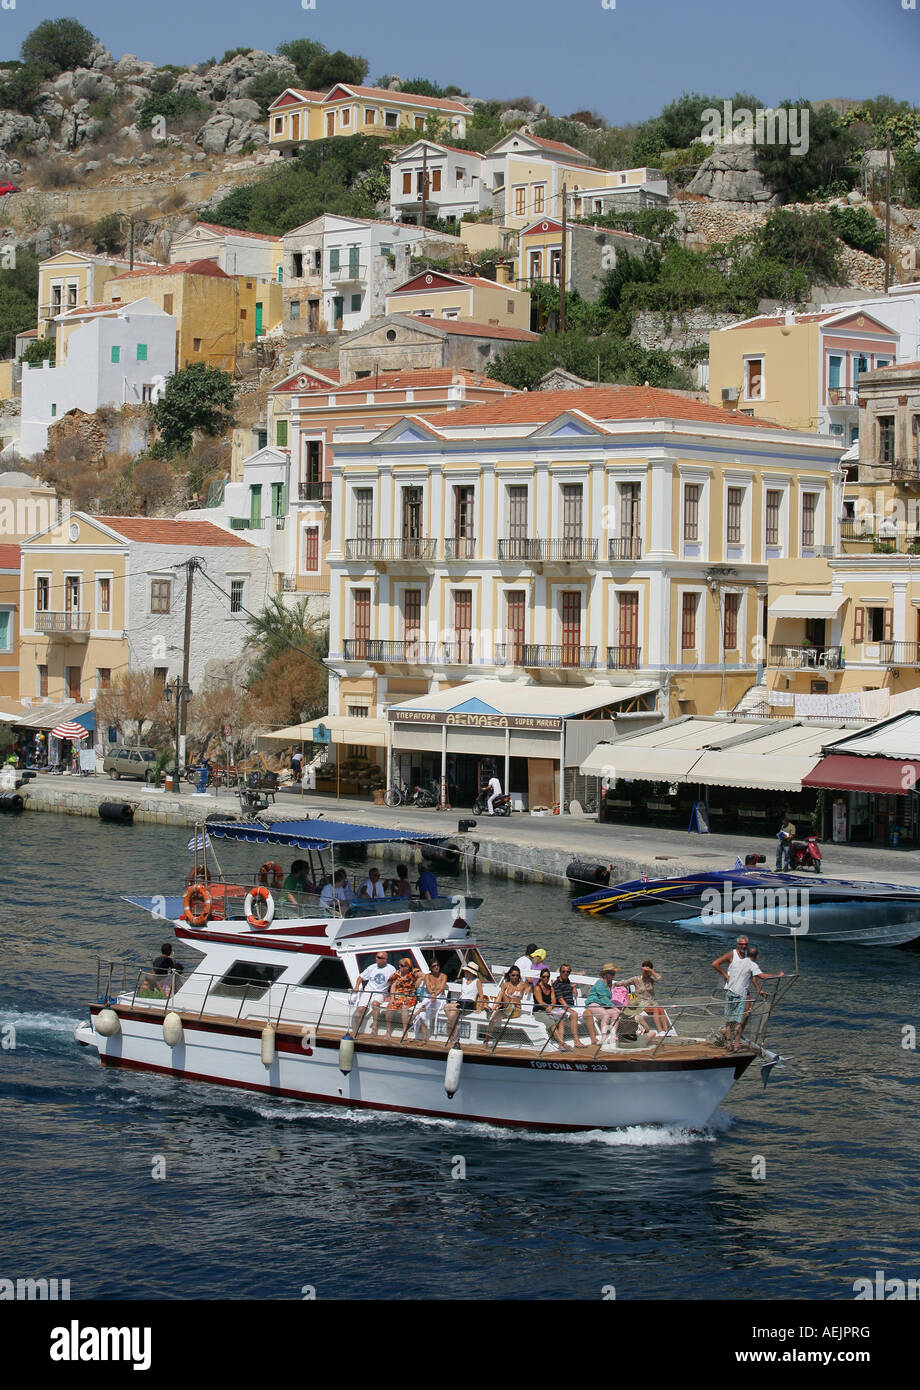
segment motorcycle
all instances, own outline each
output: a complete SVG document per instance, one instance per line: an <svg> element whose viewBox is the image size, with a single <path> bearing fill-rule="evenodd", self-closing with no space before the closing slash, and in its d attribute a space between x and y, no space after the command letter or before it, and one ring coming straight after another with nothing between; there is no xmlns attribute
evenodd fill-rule
<svg viewBox="0 0 920 1390"><path fill-rule="evenodd" d="M812 869L816 873L820 873L822 865L822 854L815 835L810 835L806 841L794 840L790 847L790 868L794 870L801 869L805 870Z"/></svg>
<svg viewBox="0 0 920 1390"><path fill-rule="evenodd" d="M432 783L429 787L415 786L408 798L409 803L421 808L429 809L437 806L439 802L439 795L436 787Z"/></svg>
<svg viewBox="0 0 920 1390"><path fill-rule="evenodd" d="M486 787L481 789L472 807L473 814L478 815L488 814L488 804L491 793L490 788ZM504 816L511 816L511 802L510 795L504 794L496 797L493 803L493 814Z"/></svg>

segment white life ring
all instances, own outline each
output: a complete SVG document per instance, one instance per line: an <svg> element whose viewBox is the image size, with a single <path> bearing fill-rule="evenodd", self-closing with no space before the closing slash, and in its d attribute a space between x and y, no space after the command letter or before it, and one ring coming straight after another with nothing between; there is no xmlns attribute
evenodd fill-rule
<svg viewBox="0 0 920 1390"><path fill-rule="evenodd" d="M257 885L247 895L244 906L244 911L250 926L256 929L269 925L273 920L275 912L275 902L269 889L264 885ZM264 902L265 908L263 916L255 916L253 912L254 902L257 898Z"/></svg>

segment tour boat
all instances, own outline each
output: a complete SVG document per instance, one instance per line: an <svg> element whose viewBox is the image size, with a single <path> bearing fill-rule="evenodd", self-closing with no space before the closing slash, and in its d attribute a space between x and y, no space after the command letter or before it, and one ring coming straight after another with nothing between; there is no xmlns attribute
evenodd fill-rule
<svg viewBox="0 0 920 1390"><path fill-rule="evenodd" d="M656 879L642 879L620 883L573 900L572 907L589 915L616 915L619 919L643 924L664 922L695 931L736 932L739 928L753 935L807 937L812 940L868 946L898 946L920 941L920 887L864 881L779 873L762 870L737 868Z"/></svg>
<svg viewBox="0 0 920 1390"><path fill-rule="evenodd" d="M440 960L449 979L448 1005L458 998L460 969L469 962L478 967L487 1001L497 992L497 980L480 953L472 930L481 900L463 893L432 900L360 901L332 915L271 884L281 867L269 862L246 885L209 872L205 847L204 864L184 896L165 899L181 958L194 951L198 962L180 975L165 978L118 963L101 962L89 1021L77 1026L76 1039L97 1049L101 1063L332 1105L548 1130L593 1130L652 1124L701 1129L758 1054L771 1060L752 1018L746 1036L758 1039L733 1054L713 1039L712 998L667 1002L670 1032L627 1044L560 1049L525 1003L520 1016L497 1023L487 1038L490 1011L459 1012L459 1038L450 1046L446 1007L434 1011L428 1038L420 1038L414 1017L404 1035L399 1013L392 1038L385 1035L385 1006L375 1029L367 995L355 995L359 973L383 950L394 965L405 956L423 973ZM323 854L354 842L419 842L418 833L314 821L210 823L207 835ZM164 898L129 898L163 919Z"/></svg>

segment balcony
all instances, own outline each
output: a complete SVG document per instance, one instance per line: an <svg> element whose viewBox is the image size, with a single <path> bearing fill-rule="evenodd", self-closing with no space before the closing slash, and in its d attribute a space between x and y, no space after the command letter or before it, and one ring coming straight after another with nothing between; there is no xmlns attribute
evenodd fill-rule
<svg viewBox="0 0 920 1390"><path fill-rule="evenodd" d="M461 638L453 641L441 643L441 660L444 664L451 665L469 666L473 664L473 645L471 639Z"/></svg>
<svg viewBox="0 0 920 1390"><path fill-rule="evenodd" d="M889 641L880 643L880 661L882 665L897 667L915 667L920 666L920 643L907 641Z"/></svg>
<svg viewBox="0 0 920 1390"><path fill-rule="evenodd" d="M634 561L642 558L642 545L641 536L638 535L608 539L608 560L612 562L619 561Z"/></svg>
<svg viewBox="0 0 920 1390"><path fill-rule="evenodd" d="M298 501L303 502L317 502L330 503L332 499L332 481L310 481L300 483L298 490Z"/></svg>
<svg viewBox="0 0 920 1390"><path fill-rule="evenodd" d="M772 667L817 670L841 670L844 666L841 646L816 647L800 646L786 646L770 644L768 665Z"/></svg>
<svg viewBox="0 0 920 1390"><path fill-rule="evenodd" d="M444 540L444 561L470 560L474 559L476 554L476 542L474 537L449 537Z"/></svg>
<svg viewBox="0 0 920 1390"><path fill-rule="evenodd" d="M309 593L330 594L330 579L328 575L316 574L318 575L276 575L276 592L283 593Z"/></svg>
<svg viewBox="0 0 920 1390"><path fill-rule="evenodd" d="M892 482L920 482L920 457L915 458L901 458L890 464Z"/></svg>
<svg viewBox="0 0 920 1390"><path fill-rule="evenodd" d="M40 611L35 614L35 625L37 631L51 635L83 635L88 634L91 626L89 613L73 610L68 611Z"/></svg>
<svg viewBox="0 0 920 1390"><path fill-rule="evenodd" d="M366 266L350 262L349 264L330 269L328 273L329 280L334 284L342 284L363 282L367 276L367 270Z"/></svg>
<svg viewBox="0 0 920 1390"><path fill-rule="evenodd" d="M230 529L235 531L252 530L252 529L259 530L264 529L266 522L265 518L249 518L231 517L229 520Z"/></svg>
<svg viewBox="0 0 920 1390"><path fill-rule="evenodd" d="M417 640L403 641L390 641L362 638L344 639L343 646L344 659L350 661L363 661L374 664L432 665L438 662L438 643Z"/></svg>
<svg viewBox="0 0 920 1390"><path fill-rule="evenodd" d="M634 645L607 646L607 670L624 669L638 669L641 665L641 647Z"/></svg>
<svg viewBox="0 0 920 1390"><path fill-rule="evenodd" d="M345 539L345 560L366 561L378 563L403 561L408 562L431 562L437 559L438 541L434 538L411 537L407 538L359 538Z"/></svg>
<svg viewBox="0 0 920 1390"><path fill-rule="evenodd" d="M500 644L495 646L495 665L514 665L528 668L551 669L595 669L598 651L596 646L514 644L510 645Z"/></svg>
<svg viewBox="0 0 920 1390"><path fill-rule="evenodd" d="M853 387L827 387L827 406L832 407L853 407L858 405L858 390Z"/></svg>
<svg viewBox="0 0 920 1390"><path fill-rule="evenodd" d="M599 544L596 538L570 538L546 539L503 539L498 542L498 560L546 562L553 563L592 562L597 560Z"/></svg>
<svg viewBox="0 0 920 1390"><path fill-rule="evenodd" d="M543 558L541 553L543 542L529 538L507 538L498 540L498 555L499 561L510 561L523 562L539 560Z"/></svg>

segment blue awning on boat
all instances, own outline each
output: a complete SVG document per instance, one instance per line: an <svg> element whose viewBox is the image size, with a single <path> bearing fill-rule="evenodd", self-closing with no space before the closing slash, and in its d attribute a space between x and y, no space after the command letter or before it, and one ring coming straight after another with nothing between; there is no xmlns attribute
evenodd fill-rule
<svg viewBox="0 0 920 1390"><path fill-rule="evenodd" d="M446 835L359 825L314 818L299 820L277 821L270 824L259 822L208 822L207 831L212 838L227 839L259 844L272 844L300 849L319 850L336 846L391 842L421 842L430 844L442 841Z"/></svg>

